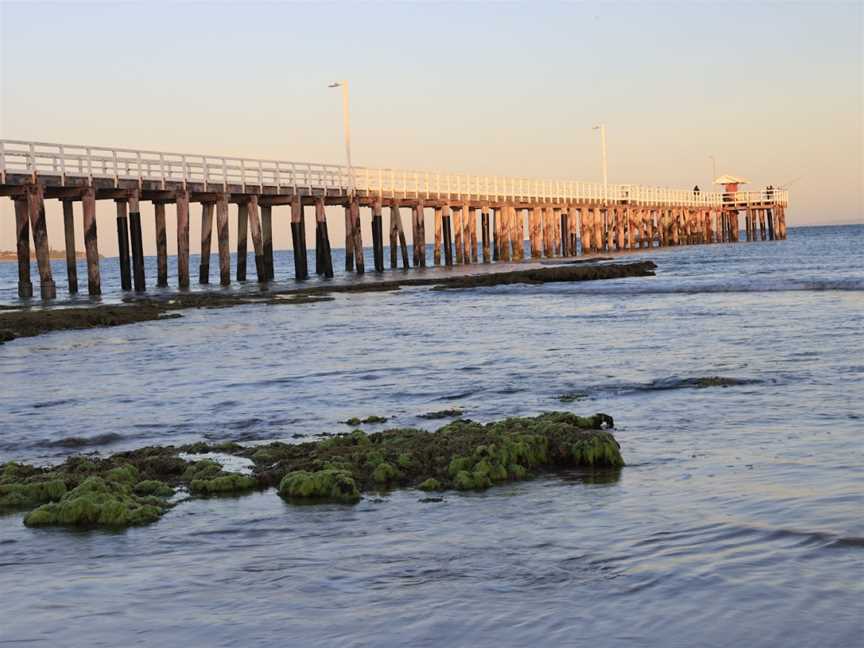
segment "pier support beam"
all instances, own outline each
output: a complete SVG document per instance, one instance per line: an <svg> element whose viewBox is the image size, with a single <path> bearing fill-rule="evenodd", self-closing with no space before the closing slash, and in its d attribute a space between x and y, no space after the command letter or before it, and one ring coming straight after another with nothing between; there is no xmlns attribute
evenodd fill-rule
<svg viewBox="0 0 864 648"><path fill-rule="evenodd" d="M332 256L326 219L326 212L323 198L317 198L315 204L316 230L316 239L320 248L320 252L316 249L316 268L318 265L317 259L321 257L321 271L319 274L323 273L326 278L333 278L333 271Z"/></svg>
<svg viewBox="0 0 864 648"><path fill-rule="evenodd" d="M477 223L477 212L469 207L469 216L470 214L469 222L471 253L471 259L472 263L478 263L478 246Z"/></svg>
<svg viewBox="0 0 864 648"><path fill-rule="evenodd" d="M176 192L175 201L177 224L177 263L178 285L181 290L188 289L190 285L189 264L189 196L187 189L178 189ZM245 252L245 238L244 240L244 254Z"/></svg>
<svg viewBox="0 0 864 648"><path fill-rule="evenodd" d="M373 202L372 209L372 226L373 248L373 261L375 272L384 272L383 241L383 227L382 204L380 198L376 198Z"/></svg>
<svg viewBox="0 0 864 648"><path fill-rule="evenodd" d="M238 225L237 229L238 233L236 259L236 278L237 282L246 281L247 273L247 253L248 231L248 207L246 201L241 201L238 205Z"/></svg>
<svg viewBox="0 0 864 648"><path fill-rule="evenodd" d="M536 205L530 208L529 217L529 226L530 254L532 259L537 259L541 257L540 234L541 228L539 216L542 208L538 208Z"/></svg>
<svg viewBox="0 0 864 648"><path fill-rule="evenodd" d="M95 190L91 187L86 187L82 194L83 229L88 279L88 295L97 296L101 294L101 281L97 234L96 219Z"/></svg>
<svg viewBox="0 0 864 648"><path fill-rule="evenodd" d="M294 260L295 280L304 280L308 278L308 260L306 252L305 237L305 228L303 208L302 202L299 195L292 196L290 207L291 211L291 222L292 244ZM265 270L269 280L273 278L270 274L270 268L266 261L266 246L264 250L265 256ZM316 214L316 240L318 226ZM272 255L272 234L271 236L271 257Z"/></svg>
<svg viewBox="0 0 864 648"><path fill-rule="evenodd" d="M350 201L344 204L345 241L345 272L351 272L354 268L354 251L353 220L352 209Z"/></svg>
<svg viewBox="0 0 864 648"><path fill-rule="evenodd" d="M450 267L453 265L453 253L451 209L448 204L442 207L442 236L444 248L444 260L445 266Z"/></svg>
<svg viewBox="0 0 864 648"><path fill-rule="evenodd" d="M453 208L452 217L452 225L454 232L455 262L457 264L462 264L464 248L463 243L463 228L462 223L464 206L457 206Z"/></svg>
<svg viewBox="0 0 864 648"><path fill-rule="evenodd" d="M227 194L219 194L217 198L216 207L216 223L220 276L220 285L225 286L230 285L230 254L229 231L228 198Z"/></svg>
<svg viewBox="0 0 864 648"><path fill-rule="evenodd" d="M500 229L501 214L500 207L492 207L492 249L493 261L498 261L500 257Z"/></svg>
<svg viewBox="0 0 864 648"><path fill-rule="evenodd" d="M482 249L482 257L483 263L490 263L491 261L490 249L489 214L489 208L485 206L481 208L481 227Z"/></svg>
<svg viewBox="0 0 864 648"><path fill-rule="evenodd" d="M395 199L391 202L390 209L390 237L391 269L397 269L397 241L401 251L403 271L409 269L409 260L407 248L407 243L401 216L401 212L398 201Z"/></svg>
<svg viewBox="0 0 864 648"><path fill-rule="evenodd" d="M45 217L43 190L40 184L27 186L28 211L36 255L38 271L40 276L40 295L43 300L56 298L56 287L52 277L50 262L50 254Z"/></svg>
<svg viewBox="0 0 864 648"><path fill-rule="evenodd" d="M361 222L359 201L356 197L351 200L350 207L352 226L353 252L356 272L358 274L365 274L365 268L364 252L362 238Z"/></svg>
<svg viewBox="0 0 864 648"><path fill-rule="evenodd" d="M156 202L154 205L155 236L156 240L157 260L157 287L168 287L167 252L167 240L165 210L165 202Z"/></svg>
<svg viewBox="0 0 864 648"><path fill-rule="evenodd" d="M64 226L64 236L68 287L69 295L78 294L77 263L75 246L73 201L70 199L63 199L62 203Z"/></svg>
<svg viewBox="0 0 864 648"><path fill-rule="evenodd" d="M435 207L434 212L434 234L433 257L433 263L436 267L441 265L442 224L442 207Z"/></svg>
<svg viewBox="0 0 864 648"><path fill-rule="evenodd" d="M30 245L28 199L24 198L14 198L14 206L16 222L16 247L18 267L18 297L24 299L32 298L33 290L30 272Z"/></svg>
<svg viewBox="0 0 864 648"><path fill-rule="evenodd" d="M258 197L255 193L249 197L248 208L248 219L249 231L253 244L256 268L256 278L259 283L267 283L267 272L264 259L263 245L260 222Z"/></svg>
<svg viewBox="0 0 864 648"><path fill-rule="evenodd" d="M118 242L118 250L120 271L121 285L122 290L127 291L132 289L131 276L129 237L127 209L127 203L125 199L115 200L116 206L116 222Z"/></svg>
<svg viewBox="0 0 864 648"><path fill-rule="evenodd" d="M263 204L260 206L261 216L262 248L263 248L264 266L267 281L275 280L275 274L273 250L272 210L272 204Z"/></svg>
<svg viewBox="0 0 864 648"><path fill-rule="evenodd" d="M426 267L425 222L425 212L422 200L417 202L419 203L412 208L412 230L414 257L414 267Z"/></svg>
<svg viewBox="0 0 864 648"><path fill-rule="evenodd" d="M472 248L472 242L476 242L476 233L472 235L472 221L475 221L476 216L472 207L466 203L462 210L463 244L463 253L462 255L464 264L469 264L476 260L476 245Z"/></svg>
<svg viewBox="0 0 864 648"><path fill-rule="evenodd" d="M199 269L199 283L203 285L209 284L209 274L211 247L212 229L213 203L205 202L202 205L201 236L201 245Z"/></svg>
<svg viewBox="0 0 864 648"><path fill-rule="evenodd" d="M146 290L146 286L144 262L143 243L141 224L139 196L139 192L136 188L135 190L130 191L128 203L129 209L129 220L132 260L132 267L134 287L136 292L142 292Z"/></svg>

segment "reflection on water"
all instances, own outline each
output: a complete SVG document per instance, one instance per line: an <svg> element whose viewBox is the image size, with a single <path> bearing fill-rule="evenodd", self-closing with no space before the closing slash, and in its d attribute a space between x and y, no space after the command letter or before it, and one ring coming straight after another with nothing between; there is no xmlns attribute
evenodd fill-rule
<svg viewBox="0 0 864 648"><path fill-rule="evenodd" d="M394 417L387 424L434 428L447 422L420 418L422 414L458 406L477 421L557 409L612 413L627 466L617 474L575 470L471 494L396 491L366 498L355 507L287 505L271 491L238 498L199 500L183 503L154 525L121 533L28 530L18 514L0 518L0 641L114 646L134 635L147 645L575 645L856 645L863 631L864 463L861 342L864 278L860 256L864 227L792 230L786 243L695 247L651 253L659 265L657 278L444 292L415 289L393 293L340 295L332 302L187 311L181 319L99 330L59 333L0 346L0 459L56 461L69 454L200 440L293 440L346 430L339 420L374 414ZM724 385L693 382L706 376L735 379Z"/></svg>

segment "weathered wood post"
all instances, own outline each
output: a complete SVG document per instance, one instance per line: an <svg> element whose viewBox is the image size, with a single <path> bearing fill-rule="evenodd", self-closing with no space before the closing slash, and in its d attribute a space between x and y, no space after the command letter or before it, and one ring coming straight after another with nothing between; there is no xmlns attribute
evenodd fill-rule
<svg viewBox="0 0 864 648"><path fill-rule="evenodd" d="M353 226L354 222L352 210L352 204L350 200L344 203L345 241L345 268L346 272L351 272L354 268L354 243Z"/></svg>
<svg viewBox="0 0 864 648"><path fill-rule="evenodd" d="M434 236L433 259L433 264L437 266L441 265L442 226L442 209L439 205L434 208Z"/></svg>
<svg viewBox="0 0 864 648"><path fill-rule="evenodd" d="M469 213L471 256L471 261L475 264L478 260L478 246L477 223L477 212L469 207Z"/></svg>
<svg viewBox="0 0 864 648"><path fill-rule="evenodd" d="M464 249L463 242L463 230L462 223L464 206L458 205L453 207L452 218L452 223L454 231L455 263L458 264L463 264L463 253Z"/></svg>
<svg viewBox="0 0 864 648"><path fill-rule="evenodd" d="M18 267L18 297L24 299L33 298L33 289L30 274L30 261L29 206L27 197L15 197L14 202L16 225L16 247Z"/></svg>
<svg viewBox="0 0 864 648"><path fill-rule="evenodd" d="M211 250L213 210L214 206L212 202L202 202L201 237L201 245L199 269L199 284L205 285L209 283L209 273Z"/></svg>
<svg viewBox="0 0 864 648"><path fill-rule="evenodd" d="M772 241L775 240L774 214L774 209L768 209L766 211L768 234L768 240Z"/></svg>
<svg viewBox="0 0 864 648"><path fill-rule="evenodd" d="M333 278L334 275L333 270L332 255L327 225L325 205L322 197L317 197L315 203L316 231L316 239L319 240L321 263L321 272L327 278ZM316 267L319 254L316 249Z"/></svg>
<svg viewBox="0 0 864 648"><path fill-rule="evenodd" d="M167 239L165 209L165 203L161 201L154 202L154 213L155 233L157 256L157 287L168 287L167 254Z"/></svg>
<svg viewBox="0 0 864 648"><path fill-rule="evenodd" d="M530 254L532 259L536 259L541 257L540 235L541 227L539 220L540 209L536 204L530 208L529 215L529 227L530 249Z"/></svg>
<svg viewBox="0 0 864 648"><path fill-rule="evenodd" d="M64 226L64 235L66 259L68 290L70 295L78 293L77 269L77 263L75 247L73 202L71 199L63 199L62 203Z"/></svg>
<svg viewBox="0 0 864 648"><path fill-rule="evenodd" d="M590 208L584 205L580 212L580 239L582 251L583 254L590 254L591 250L590 237Z"/></svg>
<svg viewBox="0 0 864 648"><path fill-rule="evenodd" d="M267 283L267 273L264 260L263 247L259 215L258 194L253 194L249 196L248 209L248 217L249 231L253 244L256 268L256 277L259 283Z"/></svg>
<svg viewBox="0 0 864 648"><path fill-rule="evenodd" d="M500 257L501 225L501 210L500 206L492 207L492 251L493 261L498 261Z"/></svg>
<svg viewBox="0 0 864 648"><path fill-rule="evenodd" d="M383 226L382 205L381 198L376 196L373 201L372 206L372 225L373 247L373 256L374 268L376 272L384 272L383 241Z"/></svg>
<svg viewBox="0 0 864 648"><path fill-rule="evenodd" d="M397 238L401 250L402 262L402 268L406 270L410 267L407 247L407 243L402 222L401 213L398 201L395 198L391 203L390 230L391 256L391 267L396 269L396 244Z"/></svg>
<svg viewBox="0 0 864 648"><path fill-rule="evenodd" d="M451 213L450 206L445 204L442 208L442 231L444 250L444 264L449 267L453 265L452 236Z"/></svg>
<svg viewBox="0 0 864 648"><path fill-rule="evenodd" d="M132 289L130 258L129 237L126 199L115 199L116 209L116 224L118 240L118 249L122 291L127 291Z"/></svg>
<svg viewBox="0 0 864 648"><path fill-rule="evenodd" d="M353 249L356 274L365 274L365 268L364 251L363 246L359 199L355 196L351 201L350 208L352 220L352 227Z"/></svg>
<svg viewBox="0 0 864 648"><path fill-rule="evenodd" d="M236 281L246 281L247 271L247 256L248 228L248 206L245 198L241 198L238 204L238 234L236 258Z"/></svg>
<svg viewBox="0 0 864 648"><path fill-rule="evenodd" d="M782 205L776 207L778 214L779 223L780 235L781 240L787 240L787 228L785 216L785 209Z"/></svg>
<svg viewBox="0 0 864 648"><path fill-rule="evenodd" d="M37 184L27 185L27 194L29 219L36 253L38 271L40 276L40 295L43 300L56 298L56 287L52 277L50 262L50 252L47 233L42 185Z"/></svg>
<svg viewBox="0 0 864 648"><path fill-rule="evenodd" d="M500 243L501 247L500 254L500 260L509 262L511 259L511 236L512 222L511 211L512 207L509 203L505 203L502 207L501 212L501 234Z"/></svg>
<svg viewBox="0 0 864 648"><path fill-rule="evenodd" d="M418 200L418 202L413 209L413 219L416 224L416 234L413 242L415 253L415 267L426 267L426 253L425 230L425 209L422 200Z"/></svg>
<svg viewBox="0 0 864 648"><path fill-rule="evenodd" d="M463 263L468 264L475 260L476 254L476 244L474 250L472 253L472 222L475 218L475 214L473 208L466 202L462 211L463 239ZM476 234L474 234L474 242L476 243Z"/></svg>
<svg viewBox="0 0 864 648"><path fill-rule="evenodd" d="M88 276L88 295L96 296L101 294L101 281L95 213L96 213L95 190L91 187L86 187L82 193L83 229Z"/></svg>
<svg viewBox="0 0 864 648"><path fill-rule="evenodd" d="M574 205L569 206L568 231L568 236L571 253L574 256L578 255L577 231L578 219L578 208Z"/></svg>
<svg viewBox="0 0 864 648"><path fill-rule="evenodd" d="M603 252L603 222L602 211L599 206L595 211L592 221L592 229L593 235L592 248L597 252ZM608 209L604 207L603 209Z"/></svg>
<svg viewBox="0 0 864 648"><path fill-rule="evenodd" d="M180 289L188 289L190 284L189 269L189 195L187 189L177 189L175 196L175 200L177 223L177 261L178 285ZM239 278L239 264L240 250L238 241L238 280ZM244 246L243 255L245 260L245 223L244 226ZM244 280L245 278L245 264L244 266Z"/></svg>
<svg viewBox="0 0 864 648"><path fill-rule="evenodd" d="M561 256L566 257L570 255L568 236L568 210L565 204L560 210L559 219L560 245Z"/></svg>
<svg viewBox="0 0 864 648"><path fill-rule="evenodd" d="M128 204L129 208L129 222L131 246L132 258L132 269L135 291L142 292L146 289L146 285L143 246L139 200L140 196L138 189L134 189L129 192Z"/></svg>
<svg viewBox="0 0 864 648"><path fill-rule="evenodd" d="M224 192L217 195L216 209L217 233L217 238L220 274L220 285L226 286L230 285L230 256L229 233L228 197ZM162 212L163 232L164 238L164 205Z"/></svg>
<svg viewBox="0 0 864 648"><path fill-rule="evenodd" d="M482 248L482 257L483 263L490 263L491 261L490 249L489 214L489 210L488 206L483 206L481 209L481 226Z"/></svg>
<svg viewBox="0 0 864 648"><path fill-rule="evenodd" d="M303 206L302 201L299 195L295 194L290 201L291 217L292 249L293 250L295 277L296 280L303 280L308 278L308 261L306 253L305 238L305 230L303 214ZM316 238L318 228L316 214Z"/></svg>
<svg viewBox="0 0 864 648"><path fill-rule="evenodd" d="M272 205L269 203L260 204L263 253L266 277L268 281L275 279L275 274L273 250L272 211Z"/></svg>

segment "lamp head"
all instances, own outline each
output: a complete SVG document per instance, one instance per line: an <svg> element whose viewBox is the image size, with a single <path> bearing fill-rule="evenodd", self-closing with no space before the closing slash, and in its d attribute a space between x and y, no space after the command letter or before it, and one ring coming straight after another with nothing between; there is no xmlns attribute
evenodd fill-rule
<svg viewBox="0 0 864 648"><path fill-rule="evenodd" d="M342 83L338 82L332 82L334 83L330 83L327 87L329 88L333 88L340 87Z"/></svg>

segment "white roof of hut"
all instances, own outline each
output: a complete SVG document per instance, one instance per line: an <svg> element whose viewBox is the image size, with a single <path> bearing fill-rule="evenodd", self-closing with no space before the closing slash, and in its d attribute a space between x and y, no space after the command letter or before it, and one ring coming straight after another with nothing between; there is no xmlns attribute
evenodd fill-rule
<svg viewBox="0 0 864 648"><path fill-rule="evenodd" d="M730 175L722 175L714 180L714 184L718 185L735 184L744 184L749 183L749 180L743 178Z"/></svg>

